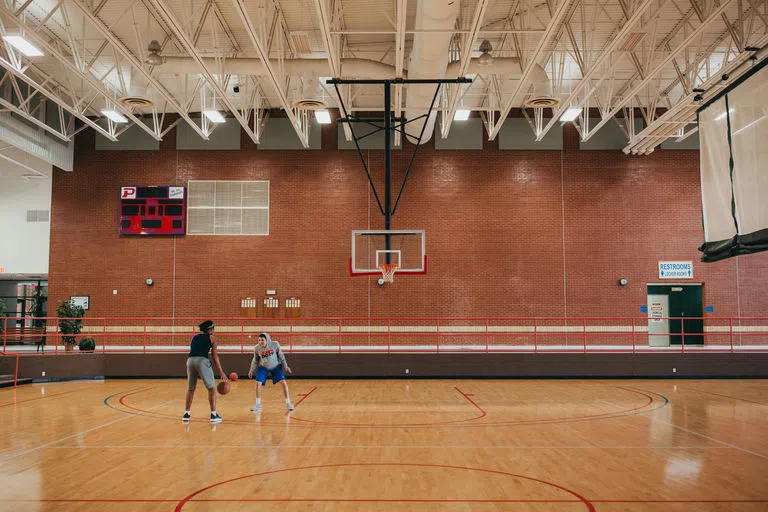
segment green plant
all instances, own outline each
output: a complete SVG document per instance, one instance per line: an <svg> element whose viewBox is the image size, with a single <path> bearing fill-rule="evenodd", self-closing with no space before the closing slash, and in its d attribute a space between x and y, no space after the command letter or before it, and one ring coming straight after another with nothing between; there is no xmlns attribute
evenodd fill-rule
<svg viewBox="0 0 768 512"><path fill-rule="evenodd" d="M95 350L95 339L91 337L87 337L82 339L79 344L80 351L85 351L90 352Z"/></svg>
<svg viewBox="0 0 768 512"><path fill-rule="evenodd" d="M73 345L77 344L76 335L79 334L82 328L82 318L85 312L83 308L74 305L69 301L59 301L56 311L59 321L59 331L62 342L66 345Z"/></svg>

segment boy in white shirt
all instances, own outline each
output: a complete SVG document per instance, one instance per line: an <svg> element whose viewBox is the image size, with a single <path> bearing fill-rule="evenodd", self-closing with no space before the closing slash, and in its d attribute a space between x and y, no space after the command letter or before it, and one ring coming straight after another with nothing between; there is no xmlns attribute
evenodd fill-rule
<svg viewBox="0 0 768 512"><path fill-rule="evenodd" d="M254 371L256 371L256 387L257 401L255 406L251 408L251 411L257 412L262 410L261 399L261 388L266 382L268 375L271 374L273 384L281 383L283 388L286 404L287 411L295 410L290 400L289 392L284 372L292 373L279 343L271 338L268 333L261 333L254 349L254 355L248 375L249 379L254 377Z"/></svg>

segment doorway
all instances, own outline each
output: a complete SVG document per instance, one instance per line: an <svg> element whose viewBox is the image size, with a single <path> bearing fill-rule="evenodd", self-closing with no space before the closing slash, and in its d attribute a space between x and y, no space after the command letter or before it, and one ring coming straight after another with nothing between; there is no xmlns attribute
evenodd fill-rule
<svg viewBox="0 0 768 512"><path fill-rule="evenodd" d="M703 283L667 283L663 284L647 284L649 324L649 340L652 345L659 346L667 345L661 342L663 335L657 334L650 338L652 324L656 328L654 333L659 333L658 320L652 316L668 318L668 323L662 330L669 335L669 345L681 345L684 339L685 345L704 345L703 300ZM665 309L659 314L659 307Z"/></svg>

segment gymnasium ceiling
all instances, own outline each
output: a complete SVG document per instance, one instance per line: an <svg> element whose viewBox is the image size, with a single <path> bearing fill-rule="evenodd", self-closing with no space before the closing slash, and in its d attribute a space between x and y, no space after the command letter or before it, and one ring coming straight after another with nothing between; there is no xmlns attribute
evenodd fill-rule
<svg viewBox="0 0 768 512"><path fill-rule="evenodd" d="M336 90L324 83L326 78L453 78L466 75L474 79L472 85L446 85L438 96L437 136L448 136L457 110L470 110L483 119L488 137L495 139L506 116L522 111L536 137L543 138L569 107L582 108L582 114L573 121L585 141L609 123L618 123L628 136L625 152L647 153L667 138L682 139L695 133L696 88L706 100L761 59L768 36L768 1L762 0L66 0L2 0L0 10L0 33L23 36L45 54L28 58L7 43L0 45L0 65L4 69L1 107L65 142L82 129L93 129L113 140L134 124L159 141L178 123L187 123L204 139L216 127L200 110L217 110L241 126L258 143L271 111L284 109L300 139L306 139L314 101L338 108ZM339 87L347 110L371 112L384 109L382 87L356 85ZM392 109L411 118L424 112L432 96L422 88L394 86ZM115 123L103 117L103 110L118 111L129 123ZM646 128L636 132L633 118L643 117ZM159 48L149 52L150 41L157 41Z"/></svg>

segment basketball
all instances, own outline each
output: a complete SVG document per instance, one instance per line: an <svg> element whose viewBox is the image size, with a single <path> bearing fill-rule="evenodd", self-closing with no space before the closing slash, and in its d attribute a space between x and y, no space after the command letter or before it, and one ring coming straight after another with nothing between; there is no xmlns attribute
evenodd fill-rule
<svg viewBox="0 0 768 512"><path fill-rule="evenodd" d="M236 372L232 372L229 376L229 379L232 381L237 381L238 379L238 375Z"/></svg>
<svg viewBox="0 0 768 512"><path fill-rule="evenodd" d="M230 384L228 382L222 381L217 386L218 391L221 395L225 395L229 393L231 388Z"/></svg>

